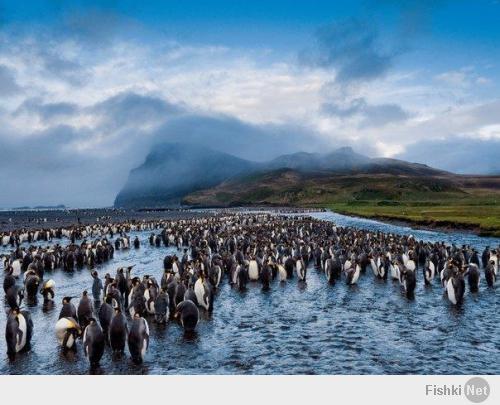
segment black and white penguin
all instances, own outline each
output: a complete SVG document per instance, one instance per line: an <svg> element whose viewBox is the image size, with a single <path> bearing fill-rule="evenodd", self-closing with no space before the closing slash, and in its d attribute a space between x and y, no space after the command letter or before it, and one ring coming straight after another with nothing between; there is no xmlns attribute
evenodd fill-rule
<svg viewBox="0 0 500 405"><path fill-rule="evenodd" d="M71 301L72 297L64 297L62 301L62 307L59 315L59 319L64 318L70 318L77 319L77 312L76 308L72 302Z"/></svg>
<svg viewBox="0 0 500 405"><path fill-rule="evenodd" d="M327 258L324 263L324 267L325 275L329 284L335 284L335 280L333 266L333 261L331 258Z"/></svg>
<svg viewBox="0 0 500 405"><path fill-rule="evenodd" d="M236 280L235 281L236 287L237 285L238 290L242 291L246 290L247 285L248 281L248 272L247 270L244 266L240 265L237 268L235 275Z"/></svg>
<svg viewBox="0 0 500 405"><path fill-rule="evenodd" d="M29 311L21 311L17 308L10 310L7 319L5 334L7 346L7 353L9 360L14 361L17 353L31 350L31 340L33 332L33 323Z"/></svg>
<svg viewBox="0 0 500 405"><path fill-rule="evenodd" d="M435 266L433 262L428 258L425 261L424 268L423 266L424 281L425 285L430 285L432 282L435 276Z"/></svg>
<svg viewBox="0 0 500 405"><path fill-rule="evenodd" d="M250 281L256 281L259 279L259 275L260 271L258 262L254 259L249 260L248 269L248 276Z"/></svg>
<svg viewBox="0 0 500 405"><path fill-rule="evenodd" d="M87 320L87 325L84 331L83 338L83 345L85 356L88 357L91 367L97 367L103 355L105 346L105 336L102 329L93 317Z"/></svg>
<svg viewBox="0 0 500 405"><path fill-rule="evenodd" d="M76 342L78 338L81 334L81 328L77 321L73 318L69 317L64 317L59 319L55 326L56 336L60 345L63 350L72 350L76 349Z"/></svg>
<svg viewBox="0 0 500 405"><path fill-rule="evenodd" d="M47 302L53 300L55 296L55 283L51 278L43 283L39 293L43 296L44 302Z"/></svg>
<svg viewBox="0 0 500 405"><path fill-rule="evenodd" d="M135 249L139 249L140 247L140 241L138 237L139 236L136 236L133 242L133 244Z"/></svg>
<svg viewBox="0 0 500 405"><path fill-rule="evenodd" d="M354 266L349 260L344 264L344 268L343 270L346 276L346 284L351 285L352 285L356 284L359 278L361 272L361 268L359 264L354 262Z"/></svg>
<svg viewBox="0 0 500 405"><path fill-rule="evenodd" d="M479 288L480 278L480 273L479 269L477 265L473 263L470 263L467 268L467 271L466 271L469 288L472 293L478 292Z"/></svg>
<svg viewBox="0 0 500 405"><path fill-rule="evenodd" d="M85 329L91 318L93 318L93 305L91 300L88 295L86 289L82 294L77 309L77 318L83 331Z"/></svg>
<svg viewBox="0 0 500 405"><path fill-rule="evenodd" d="M149 327L147 321L138 314L135 314L134 318L132 322L128 336L128 345L132 360L136 363L139 364L143 362L146 352L149 346Z"/></svg>
<svg viewBox="0 0 500 405"><path fill-rule="evenodd" d="M169 317L169 297L167 293L162 289L161 289L156 299L154 304L155 312L155 322L161 324L166 323Z"/></svg>
<svg viewBox="0 0 500 405"><path fill-rule="evenodd" d="M459 305L462 303L465 290L465 282L463 276L459 273L457 269L455 269L452 274L447 281L446 285L446 289L448 298L453 305Z"/></svg>
<svg viewBox="0 0 500 405"><path fill-rule="evenodd" d="M296 262L295 269L296 267L296 271L299 281L306 282L307 268L303 259L298 259Z"/></svg>
<svg viewBox="0 0 500 405"><path fill-rule="evenodd" d="M485 276L487 283L489 287L493 287L496 281L495 262L491 261L486 265L485 270Z"/></svg>
<svg viewBox="0 0 500 405"><path fill-rule="evenodd" d="M109 325L109 340L111 348L114 353L123 353L125 349L126 344L128 335L128 327L125 315L122 312L119 306L114 307L114 314Z"/></svg>
<svg viewBox="0 0 500 405"><path fill-rule="evenodd" d="M176 310L175 317L180 320L182 326L186 332L190 332L194 331L198 323L199 319L199 311L197 307L191 300L186 300L177 305Z"/></svg>
<svg viewBox="0 0 500 405"><path fill-rule="evenodd" d="M202 307L209 312L213 312L213 299L214 299L212 291L211 286L204 278L201 274L195 283L194 287L194 291L196 295L198 305Z"/></svg>
<svg viewBox="0 0 500 405"><path fill-rule="evenodd" d="M405 294L407 298L412 299L414 298L414 293L416 286L416 282L415 271L405 268L401 273L401 281L403 288Z"/></svg>

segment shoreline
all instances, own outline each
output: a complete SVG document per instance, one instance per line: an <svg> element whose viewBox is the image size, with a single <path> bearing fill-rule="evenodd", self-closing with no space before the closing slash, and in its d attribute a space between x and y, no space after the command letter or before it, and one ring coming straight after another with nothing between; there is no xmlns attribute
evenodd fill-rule
<svg viewBox="0 0 500 405"><path fill-rule="evenodd" d="M500 237L500 231L486 231L481 229L477 224L455 223L444 220L419 220L396 218L389 216L377 214L364 214L354 213L347 211L330 208L329 209L333 212L351 217L356 217L376 220L394 225L408 226L412 228L417 227L424 230L439 231L448 233L457 232L461 232L473 234L482 237Z"/></svg>

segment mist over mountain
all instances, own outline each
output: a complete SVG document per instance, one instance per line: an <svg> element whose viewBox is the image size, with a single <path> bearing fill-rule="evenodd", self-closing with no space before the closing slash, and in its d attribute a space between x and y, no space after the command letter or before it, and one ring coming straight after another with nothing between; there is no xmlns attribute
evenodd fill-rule
<svg viewBox="0 0 500 405"><path fill-rule="evenodd" d="M116 197L114 205L120 207L150 207L178 205L181 197L193 191L214 186L231 177L252 172L257 168L258 164L221 152L215 151L211 149L190 144L170 143L165 143L155 146L147 156L143 164L130 172L128 180L123 188Z"/></svg>
<svg viewBox="0 0 500 405"><path fill-rule="evenodd" d="M153 147L143 164L130 172L127 182L117 196L114 205L118 207L154 207L177 206L185 196L193 192L213 187L228 180L242 179L253 174L271 174L287 168L298 172L322 175L327 174L384 174L418 176L437 175L446 173L421 164L411 163L395 159L377 158L373 159L357 153L351 147L344 147L325 154L300 152L279 156L267 162L254 162L206 147L183 143L162 143Z"/></svg>

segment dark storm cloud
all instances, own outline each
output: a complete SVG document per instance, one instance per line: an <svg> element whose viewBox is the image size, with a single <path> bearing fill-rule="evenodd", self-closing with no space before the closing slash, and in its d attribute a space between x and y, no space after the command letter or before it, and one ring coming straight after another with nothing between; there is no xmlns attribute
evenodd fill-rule
<svg viewBox="0 0 500 405"><path fill-rule="evenodd" d="M363 98L356 98L345 105L341 105L336 103L324 103L322 106L322 112L328 115L335 116L343 119L358 116L362 118L360 125L362 127L374 127L383 126L390 123L404 121L409 118L409 113L400 106L396 104L370 104Z"/></svg>
<svg viewBox="0 0 500 405"><path fill-rule="evenodd" d="M466 174L500 174L500 160L499 156L500 146L500 139L488 139L488 140L468 138L459 136L455 136L442 140L429 140L418 142L412 145L408 146L406 151L397 157L407 160L418 162L424 162L431 166L457 173Z"/></svg>
<svg viewBox="0 0 500 405"><path fill-rule="evenodd" d="M2 156L0 160L0 170L15 167L18 171L19 176L22 177L23 171L30 172L53 172L70 167L76 167L90 160L72 150L71 144L77 141L83 139L88 135L87 131L64 125L59 125L49 129L31 134L28 136L10 136L13 134L0 134L0 149L2 152Z"/></svg>
<svg viewBox="0 0 500 405"><path fill-rule="evenodd" d="M166 142L180 142L205 146L251 160L260 161L271 159L281 154L300 150L313 151L333 149L335 145L320 140L309 128L292 125L254 125L226 115L207 115L187 111L184 106L174 104L153 95L143 95L127 92L112 97L89 107L77 107L69 103L45 103L39 99L32 99L24 104L17 110L39 115L49 127L45 130L29 134L0 133L0 148L2 155L0 162L0 178L4 192L0 194L0 206L10 206L64 203L71 206L110 205L125 182L131 169L140 165L155 144ZM55 125L59 121L63 122L67 117L78 118L80 114L89 114L96 118L97 126L90 128L76 128L66 125ZM23 190L22 194L16 193L20 186Z"/></svg>
<svg viewBox="0 0 500 405"><path fill-rule="evenodd" d="M0 65L0 97L6 97L14 95L20 92L21 90L20 86L17 83L14 75L8 67L4 65Z"/></svg>
<svg viewBox="0 0 500 405"><path fill-rule="evenodd" d="M354 81L363 81L375 79L385 74L393 64L394 59L402 50L392 49L383 45L378 31L373 24L360 20L350 19L345 21L336 22L319 29L316 34L316 47L305 51L300 56L302 61L309 65L325 68L334 68L336 72L336 82L340 84L347 84Z"/></svg>
<svg viewBox="0 0 500 405"><path fill-rule="evenodd" d="M155 132L154 142L184 142L209 147L250 160L263 161L284 153L296 152L297 150L314 151L326 146L324 142L319 139L313 131L307 128L293 125L253 125L232 117L221 115L210 116L206 115L190 114L170 119Z"/></svg>

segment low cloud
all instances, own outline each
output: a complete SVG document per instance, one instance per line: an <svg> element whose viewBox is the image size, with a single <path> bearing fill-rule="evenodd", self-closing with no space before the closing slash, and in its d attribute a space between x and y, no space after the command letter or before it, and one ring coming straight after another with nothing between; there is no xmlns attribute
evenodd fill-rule
<svg viewBox="0 0 500 405"><path fill-rule="evenodd" d="M360 119L360 127L381 127L391 123L399 122L407 120L411 115L402 108L402 107L396 104L370 104L363 98L356 98L344 105L335 103L324 103L322 106L322 112L329 115L338 117L342 119L346 119L356 117Z"/></svg>
<svg viewBox="0 0 500 405"><path fill-rule="evenodd" d="M409 145L404 153L400 154L398 157L406 160L418 162L425 162L431 166L456 173L465 174L500 174L500 160L499 156L500 146L500 139L474 139L461 136L456 136L445 139L439 140L426 140Z"/></svg>

